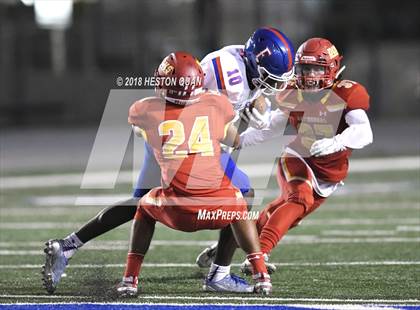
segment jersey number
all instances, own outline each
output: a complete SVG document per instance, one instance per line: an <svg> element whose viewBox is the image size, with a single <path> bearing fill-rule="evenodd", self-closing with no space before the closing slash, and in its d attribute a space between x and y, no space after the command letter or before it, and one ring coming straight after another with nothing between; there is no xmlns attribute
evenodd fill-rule
<svg viewBox="0 0 420 310"><path fill-rule="evenodd" d="M159 134L161 136L165 136L170 135L170 138L162 145L162 153L164 158L169 159L178 159L187 157L188 154L195 153L199 153L203 156L214 156L214 151L212 141L210 136L208 116L200 116L195 119L188 141L188 150L175 150L185 142L185 132L183 123L177 120L168 120L161 123L158 128Z"/></svg>
<svg viewBox="0 0 420 310"><path fill-rule="evenodd" d="M301 141L302 145L309 149L318 137L327 138L331 138L334 134L334 129L332 125L328 124L315 124L311 125L306 123L301 123L299 129L299 134L301 137Z"/></svg>

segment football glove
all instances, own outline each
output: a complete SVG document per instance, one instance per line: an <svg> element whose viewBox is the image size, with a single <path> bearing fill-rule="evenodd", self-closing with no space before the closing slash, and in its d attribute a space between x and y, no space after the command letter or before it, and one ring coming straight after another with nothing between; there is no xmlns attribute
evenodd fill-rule
<svg viewBox="0 0 420 310"><path fill-rule="evenodd" d="M334 153L340 151L345 150L346 148L341 141L340 136L340 134L337 135L331 138L325 138L318 140L315 141L312 145L310 149L310 154L313 156L317 157L326 155Z"/></svg>
<svg viewBox="0 0 420 310"><path fill-rule="evenodd" d="M251 108L247 107L246 107L240 115L241 119L247 123L252 127L259 130L264 129L269 127L269 122L264 117L261 113L260 114L256 108L249 109Z"/></svg>

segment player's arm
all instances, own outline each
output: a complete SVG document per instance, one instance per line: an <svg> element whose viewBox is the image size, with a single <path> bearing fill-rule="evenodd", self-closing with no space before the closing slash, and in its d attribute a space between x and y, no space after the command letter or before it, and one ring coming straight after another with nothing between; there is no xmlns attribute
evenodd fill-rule
<svg viewBox="0 0 420 310"><path fill-rule="evenodd" d="M369 119L365 111L360 109L349 111L345 116L346 123L350 126L340 134L340 139L342 144L346 147L354 149L360 149L372 143L373 141L373 135Z"/></svg>
<svg viewBox="0 0 420 310"><path fill-rule="evenodd" d="M144 138L145 138L147 141L145 132L143 128L142 128L144 120L145 105L143 100L138 100L140 101L137 101L129 108L128 123L131 124L134 134L139 137Z"/></svg>
<svg viewBox="0 0 420 310"><path fill-rule="evenodd" d="M275 139L284 135L284 131L287 124L288 116L284 112L279 109L271 112L269 125L267 128L260 130L253 128L249 128L244 132L240 136L240 147L244 147L256 145L267 141Z"/></svg>
<svg viewBox="0 0 420 310"><path fill-rule="evenodd" d="M240 144L240 137L238 133L238 131L234 124L231 122L232 123L228 123L225 128L225 134L224 139L220 142L230 147L237 148L239 148Z"/></svg>
<svg viewBox="0 0 420 310"><path fill-rule="evenodd" d="M310 152L312 156L321 156L330 154L350 148L353 149L361 149L373 142L373 135L368 117L365 111L361 109L356 109L348 112L345 116L346 123L350 126L340 134L338 134L331 138L326 138L315 141L311 147Z"/></svg>
<svg viewBox="0 0 420 310"><path fill-rule="evenodd" d="M369 119L365 111L369 108L369 97L365 89L360 84L358 86L348 99L348 109L345 115L345 120L348 126L342 133L338 134L331 138L326 138L315 141L311 147L310 152L312 156L321 156L330 154L350 148L351 149L360 149L368 145L373 142L373 135Z"/></svg>

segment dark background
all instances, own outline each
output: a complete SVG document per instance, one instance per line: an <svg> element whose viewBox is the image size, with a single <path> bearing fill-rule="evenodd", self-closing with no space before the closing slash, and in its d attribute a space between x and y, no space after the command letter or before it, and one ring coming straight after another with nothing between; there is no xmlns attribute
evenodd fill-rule
<svg viewBox="0 0 420 310"><path fill-rule="evenodd" d="M149 76L163 57L173 50L187 50L201 58L209 52L231 44L243 44L257 27L267 25L276 27L289 36L296 48L309 37L320 36L330 39L344 56L343 63L348 65L343 77L358 81L366 86L372 98L370 116L374 119L385 119L418 118L420 98L420 1L378 1L254 0L158 0L148 1L128 0L74 1L71 26L64 30L40 29L35 20L33 6L26 6L19 0L1 0L0 5L0 123L1 127L97 126L101 118L105 103L111 88L117 88L115 81L118 76Z"/></svg>

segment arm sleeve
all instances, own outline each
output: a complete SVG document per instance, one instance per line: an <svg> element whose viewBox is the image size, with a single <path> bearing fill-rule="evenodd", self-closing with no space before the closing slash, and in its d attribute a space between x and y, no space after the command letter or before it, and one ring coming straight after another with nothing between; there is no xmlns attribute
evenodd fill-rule
<svg viewBox="0 0 420 310"><path fill-rule="evenodd" d="M266 141L271 140L284 135L284 131L287 123L288 117L285 113L279 109L272 112L271 113L270 126L266 129L260 130L253 128L249 128L244 132L240 136L240 143L241 147L251 146L259 144Z"/></svg>
<svg viewBox="0 0 420 310"><path fill-rule="evenodd" d="M350 126L340 134L340 142L345 146L354 149L360 149L373 142L373 135L368 117L366 113L363 109L356 109L348 112L345 116L346 123Z"/></svg>

